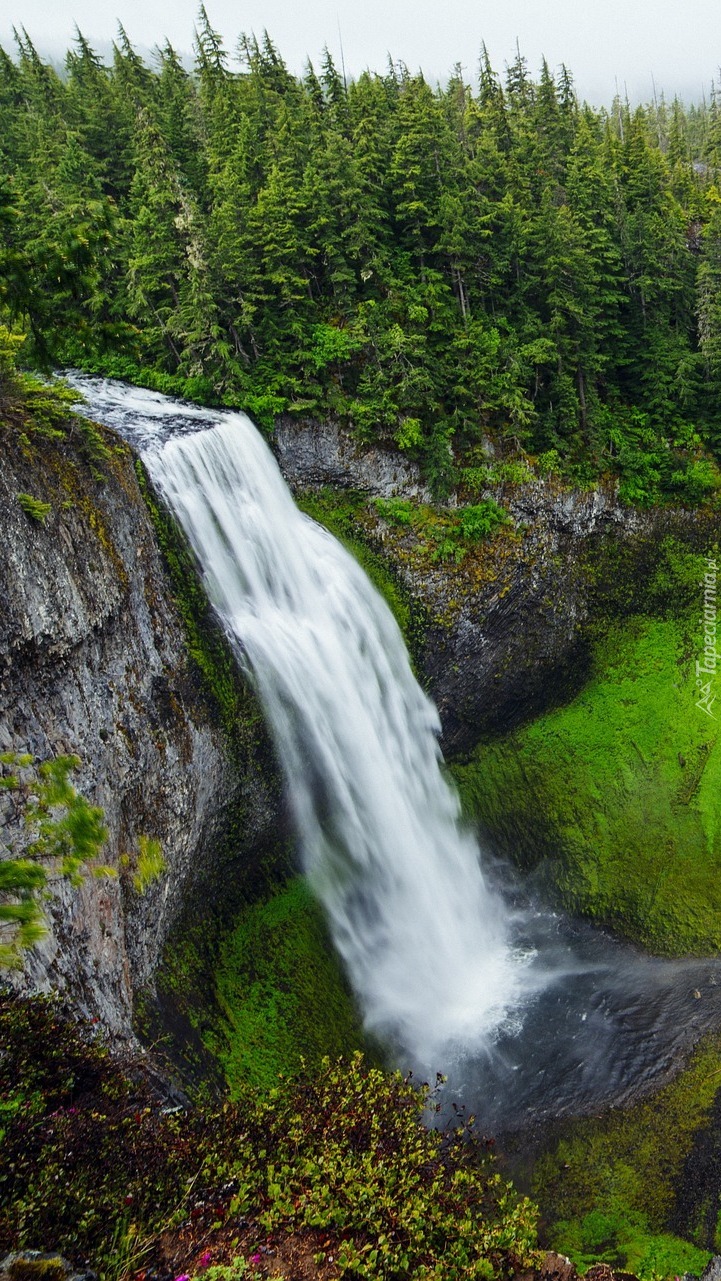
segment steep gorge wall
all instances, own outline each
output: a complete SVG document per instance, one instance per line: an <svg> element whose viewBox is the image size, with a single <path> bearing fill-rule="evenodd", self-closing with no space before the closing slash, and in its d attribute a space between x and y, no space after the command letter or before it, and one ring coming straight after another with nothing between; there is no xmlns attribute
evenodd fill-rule
<svg viewBox="0 0 721 1281"><path fill-rule="evenodd" d="M87 878L79 889L59 881L46 908L50 929L12 981L25 990L57 990L119 1038L131 1037L135 994L149 984L173 924L195 894L218 893L275 839L279 802L273 772L265 770L263 731L242 757L233 752L188 654L186 638L128 448L108 432L112 458L95 474L71 440L52 441L36 435L23 443L15 429L2 425L0 483L0 601L0 750L29 752L39 759L72 752L82 760L73 782L89 801L104 808L109 835L102 859L116 870L116 877ZM166 871L141 894L132 884L141 835L161 841ZM18 805L5 796L0 821L4 845L17 854L27 839ZM24 493L53 505L44 522L26 514L16 496Z"/></svg>
<svg viewBox="0 0 721 1281"><path fill-rule="evenodd" d="M420 531L384 520L369 506L359 516L359 534L378 550L424 619L416 663L441 714L444 751L450 756L466 755L480 739L497 736L571 698L589 678L592 663L587 624L596 617L628 617L647 608L649 592L659 572L665 572L666 547L676 543L702 555L721 537L719 512L659 509L640 511L620 503L612 485L572 491L551 476L530 483L490 485L486 495L503 504L513 520L492 538L466 547L463 560L439 559ZM333 425L279 421L273 445L286 480L297 494L323 486L360 492L369 497L429 499L417 467L400 454L361 448L348 431ZM658 591L652 607L673 610L688 603L673 598L673 582L665 600Z"/></svg>

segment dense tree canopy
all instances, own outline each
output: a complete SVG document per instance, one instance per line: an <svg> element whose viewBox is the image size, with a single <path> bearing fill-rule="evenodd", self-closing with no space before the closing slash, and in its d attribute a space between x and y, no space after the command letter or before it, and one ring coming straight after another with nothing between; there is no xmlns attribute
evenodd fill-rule
<svg viewBox="0 0 721 1281"><path fill-rule="evenodd" d="M545 63L534 82L520 53L502 81L482 49L477 85L466 84L458 68L441 89L397 64L347 83L327 52L320 67L294 77L269 39L242 38L237 71L202 10L192 73L167 43L146 67L121 28L111 66L105 66L79 33L61 75L42 61L24 33L13 57L0 51L0 320L29 335L24 350L40 363L71 364L141 379L202 399L245 407L266 425L277 412L340 414L364 437L386 437L420 457L439 492L453 480L453 455L468 455L489 429L532 454L556 452L561 466L581 479L609 469L621 473L627 498L643 502L665 494L695 501L718 484L707 455L721 452L721 102L687 110L677 101L633 110L622 101L600 112L578 102L566 68L555 76Z"/></svg>

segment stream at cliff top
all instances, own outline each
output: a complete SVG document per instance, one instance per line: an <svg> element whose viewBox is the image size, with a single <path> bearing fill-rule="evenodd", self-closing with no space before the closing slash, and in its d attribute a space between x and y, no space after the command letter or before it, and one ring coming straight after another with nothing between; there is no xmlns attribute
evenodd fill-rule
<svg viewBox="0 0 721 1281"><path fill-rule="evenodd" d="M154 484L185 531L198 563L206 590L243 668L258 691L285 774L304 871L322 904L368 1028L388 1046L395 1062L423 1079L446 1073L445 1098L467 1105L488 1126L511 1128L536 1117L576 1114L633 1097L667 1075L703 1029L721 1023L721 964L715 961L659 961L530 902L507 869L495 869L461 821L459 803L441 768L438 712L415 681L397 622L360 567L331 535L297 509L268 447L245 414L203 409L118 383L72 375L68 380L87 397L86 414L114 428L140 452Z"/></svg>

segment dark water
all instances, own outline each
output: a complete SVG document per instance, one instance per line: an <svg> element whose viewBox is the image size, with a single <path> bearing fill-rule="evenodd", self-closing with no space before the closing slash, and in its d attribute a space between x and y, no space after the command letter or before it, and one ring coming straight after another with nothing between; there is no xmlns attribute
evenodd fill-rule
<svg viewBox="0 0 721 1281"><path fill-rule="evenodd" d="M535 950L535 965L548 972L551 981L530 999L482 1056L458 1056L440 1093L443 1117L452 1114L455 1106L473 1113L486 1132L511 1132L558 1118L597 1113L609 1106L629 1104L671 1079L701 1035L721 1026L721 958L672 960L651 957L595 927L541 907L526 905L518 914L517 944Z"/></svg>

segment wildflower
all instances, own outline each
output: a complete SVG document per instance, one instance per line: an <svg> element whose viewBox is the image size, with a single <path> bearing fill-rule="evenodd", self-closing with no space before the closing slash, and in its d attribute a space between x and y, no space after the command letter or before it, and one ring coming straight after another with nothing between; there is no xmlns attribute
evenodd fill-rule
<svg viewBox="0 0 721 1281"><path fill-rule="evenodd" d="M206 1250L201 1256L197 1263L198 1269L207 1269L211 1262L212 1258L212 1253Z"/></svg>

